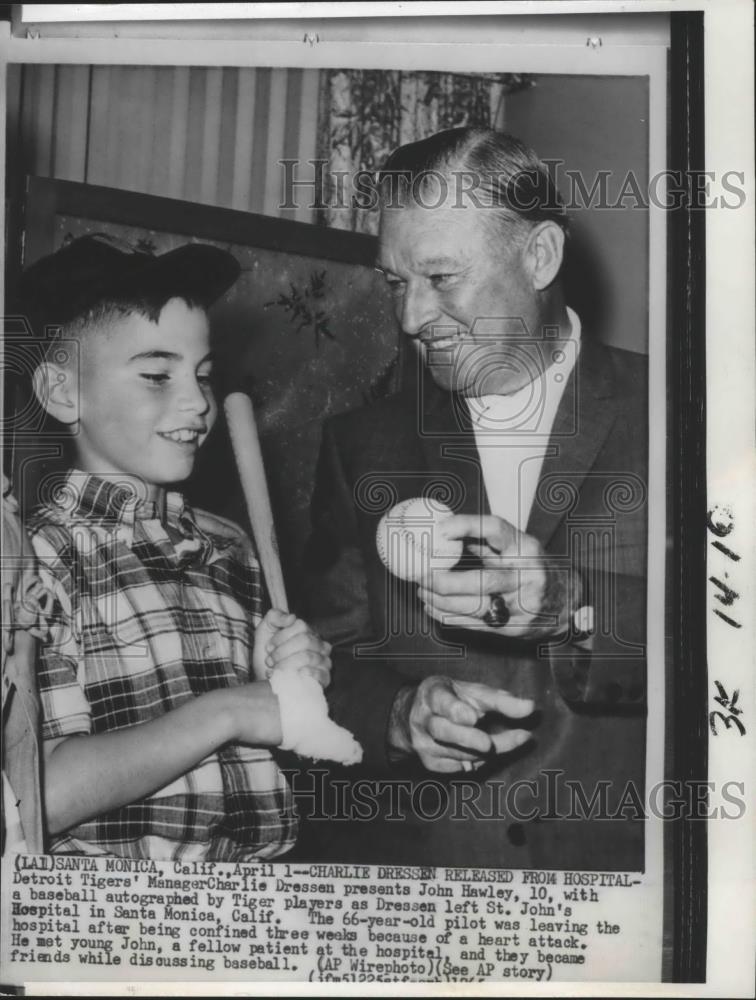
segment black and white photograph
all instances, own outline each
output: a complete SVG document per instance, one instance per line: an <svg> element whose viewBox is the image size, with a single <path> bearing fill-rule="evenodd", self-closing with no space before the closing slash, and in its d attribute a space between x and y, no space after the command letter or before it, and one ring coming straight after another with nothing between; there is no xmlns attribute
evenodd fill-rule
<svg viewBox="0 0 756 1000"><path fill-rule="evenodd" d="M461 982L520 996L545 983L554 995L648 995L753 996L753 576L753 245L752 10L735 0L714 4L429 4L5 5L2 36L4 141L2 924L0 982L7 993L110 991L261 992L336 983L396 994L404 982L446 994ZM741 46L743 61L723 59L724 40Z"/></svg>

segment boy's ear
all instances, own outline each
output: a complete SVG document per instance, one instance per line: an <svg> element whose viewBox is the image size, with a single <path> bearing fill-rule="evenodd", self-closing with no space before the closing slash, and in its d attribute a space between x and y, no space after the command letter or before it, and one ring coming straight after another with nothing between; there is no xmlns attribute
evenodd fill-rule
<svg viewBox="0 0 756 1000"><path fill-rule="evenodd" d="M546 221L535 227L530 235L527 248L534 288L540 291L548 287L556 278L559 273L563 261L564 251L564 230L554 222Z"/></svg>
<svg viewBox="0 0 756 1000"><path fill-rule="evenodd" d="M44 362L35 369L33 376L33 388L39 402L48 414L60 422L69 425L76 423L79 419L78 388L73 370L50 362Z"/></svg>

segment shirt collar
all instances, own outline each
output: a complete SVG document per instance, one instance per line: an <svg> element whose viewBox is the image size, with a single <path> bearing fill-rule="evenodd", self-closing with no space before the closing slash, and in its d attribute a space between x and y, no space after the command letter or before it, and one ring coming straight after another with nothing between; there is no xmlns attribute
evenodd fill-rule
<svg viewBox="0 0 756 1000"><path fill-rule="evenodd" d="M580 319L578 315L571 307L567 306L566 311L571 325L570 334L567 339L580 342L581 339L582 327Z"/></svg>
<svg viewBox="0 0 756 1000"><path fill-rule="evenodd" d="M116 528L123 539L130 544L136 522L148 520L158 520L164 525L169 523L178 527L182 534L188 536L193 530L201 534L195 525L193 512L186 504L181 493L174 491L168 491L162 504L147 500L139 488L129 481L116 482L73 468L52 493L50 504L72 521L85 519L89 522Z"/></svg>
<svg viewBox="0 0 756 1000"><path fill-rule="evenodd" d="M477 398L486 400L492 403L497 399L504 400L510 397L530 393L533 383L546 379L553 372L552 365L539 372L530 382L509 394L494 394L477 397L468 397L468 400ZM580 318L571 307L567 306L566 311L570 324L569 336L562 338L561 343L575 342L575 347L572 357L576 358L580 348L582 328Z"/></svg>
<svg viewBox="0 0 756 1000"><path fill-rule="evenodd" d="M570 307L565 307L571 327L568 336L560 340L561 344L572 343L572 347L562 352L562 364L551 365L542 371L532 380L511 393L465 397L473 427L478 431L508 433L514 430L521 432L532 425L531 429L550 428L567 380L573 369L581 347L581 323L579 317Z"/></svg>
<svg viewBox="0 0 756 1000"><path fill-rule="evenodd" d="M65 511L68 516L74 519L85 518L92 521L125 524L133 524L135 520L159 515L157 504L148 500L138 486L128 481L116 482L74 468L67 475L65 480L55 489L51 498L53 505Z"/></svg>

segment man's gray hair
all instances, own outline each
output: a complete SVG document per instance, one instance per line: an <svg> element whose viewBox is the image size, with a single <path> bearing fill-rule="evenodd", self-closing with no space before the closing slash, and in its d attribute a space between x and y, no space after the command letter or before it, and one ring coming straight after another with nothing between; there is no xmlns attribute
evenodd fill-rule
<svg viewBox="0 0 756 1000"><path fill-rule="evenodd" d="M493 213L496 219L515 224L521 221L533 224L548 220L567 230L568 221L564 204L545 165L531 149L509 134L485 128L461 127L439 132L421 140L398 147L387 159L379 175L379 184L384 207L407 207L413 204L432 209L432 200L423 196L434 182L444 188L443 194L452 196L454 206L500 210Z"/></svg>

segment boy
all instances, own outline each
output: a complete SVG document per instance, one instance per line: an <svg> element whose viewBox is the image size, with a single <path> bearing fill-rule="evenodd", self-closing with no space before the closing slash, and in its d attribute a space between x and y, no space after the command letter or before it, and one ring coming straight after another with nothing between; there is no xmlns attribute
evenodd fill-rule
<svg viewBox="0 0 756 1000"><path fill-rule="evenodd" d="M212 246L190 245L156 256L122 248L101 235L79 238L26 270L20 292L39 332L54 323L79 350L78 359L58 340L34 372L34 391L49 415L70 428L75 465L27 525L44 580L56 598L49 639L40 656L45 809L51 852L232 861L274 857L293 846L298 828L289 787L268 749L282 740L277 700L265 678L269 670L284 664L307 668L326 687L330 674L330 648L301 621L274 609L261 619L262 591L257 563L245 534L231 523L188 507L172 486L187 479L216 416L206 309L238 279L239 265L231 255Z"/></svg>

